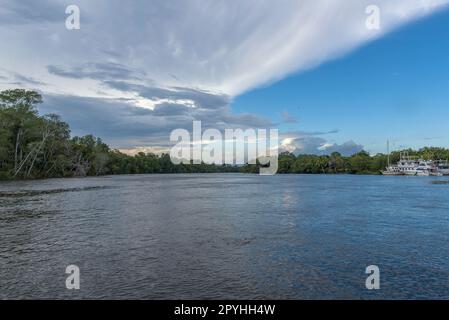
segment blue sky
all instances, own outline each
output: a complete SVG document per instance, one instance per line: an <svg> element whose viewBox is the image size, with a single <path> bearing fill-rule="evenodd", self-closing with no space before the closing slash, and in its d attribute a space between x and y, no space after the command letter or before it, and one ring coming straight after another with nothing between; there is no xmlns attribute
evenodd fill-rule
<svg viewBox="0 0 449 320"><path fill-rule="evenodd" d="M281 121L283 112L287 112L298 122L281 125L286 130L323 131L338 129L338 133L329 135L329 139L338 143L352 139L371 152L385 152L386 140L391 139L393 147L400 148L408 147L417 148L430 145L449 147L449 9L410 24L358 49L344 57L325 63L314 69L296 74L273 84L246 93L236 98L232 104L233 110L259 113Z"/></svg>
<svg viewBox="0 0 449 320"><path fill-rule="evenodd" d="M274 1L185 0L129 0L124 8L122 0L0 0L0 90L20 87L42 92L45 103L38 107L41 114L56 113L70 125L73 135L93 134L104 139L110 146L128 152L167 152L171 146L170 133L176 129L192 130L192 121L201 121L204 129L279 128L282 149L297 153L325 154L335 151L350 154L365 149L371 153L384 152L387 139L391 139L393 148L432 146L449 146L449 133L445 123L448 118L449 50L449 0L282 0ZM66 8L69 4L77 6L80 12L80 29L66 29ZM380 29L367 28L366 22L370 14L366 9L374 4L379 8Z"/></svg>

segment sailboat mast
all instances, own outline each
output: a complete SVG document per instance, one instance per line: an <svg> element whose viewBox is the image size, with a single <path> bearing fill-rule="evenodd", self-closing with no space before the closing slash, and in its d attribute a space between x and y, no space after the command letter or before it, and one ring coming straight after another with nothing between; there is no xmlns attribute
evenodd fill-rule
<svg viewBox="0 0 449 320"><path fill-rule="evenodd" d="M387 155L388 167L390 167L390 143L388 139L387 141Z"/></svg>

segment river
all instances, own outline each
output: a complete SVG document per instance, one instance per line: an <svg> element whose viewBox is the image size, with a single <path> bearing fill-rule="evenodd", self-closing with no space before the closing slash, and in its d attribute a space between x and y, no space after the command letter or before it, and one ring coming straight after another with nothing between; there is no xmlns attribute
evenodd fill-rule
<svg viewBox="0 0 449 320"><path fill-rule="evenodd" d="M0 183L0 298L117 299L449 299L449 185L435 185L430 182L446 178L331 175L285 175L267 176L236 174L189 174L183 175L136 175L112 176L78 179L57 179ZM68 290L64 282L68 276L65 272L68 264L80 267L80 290ZM367 290L365 268L374 264L380 269L380 290Z"/></svg>

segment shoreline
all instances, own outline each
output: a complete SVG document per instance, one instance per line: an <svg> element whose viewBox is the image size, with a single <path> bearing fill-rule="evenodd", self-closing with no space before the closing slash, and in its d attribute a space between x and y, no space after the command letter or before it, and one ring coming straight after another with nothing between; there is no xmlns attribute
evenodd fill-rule
<svg viewBox="0 0 449 320"><path fill-rule="evenodd" d="M59 177L40 178L18 179L8 179L0 180L0 184L4 183L13 182L19 182L44 181L60 179L63 180L82 179L103 178L109 178L127 176L161 175L167 176L184 175L212 175L216 174L233 175L251 175L249 176L259 175L258 173L246 172L180 172L166 173L162 172L160 173L134 173L124 174L110 174L91 176L81 176ZM449 176L442 176L438 177L434 176L417 176L409 175L387 176L380 173L311 173L278 173L273 176L292 176L296 175L313 176L377 176L392 177L396 178L400 177L431 178L449 178ZM440 179L435 181L441 181Z"/></svg>

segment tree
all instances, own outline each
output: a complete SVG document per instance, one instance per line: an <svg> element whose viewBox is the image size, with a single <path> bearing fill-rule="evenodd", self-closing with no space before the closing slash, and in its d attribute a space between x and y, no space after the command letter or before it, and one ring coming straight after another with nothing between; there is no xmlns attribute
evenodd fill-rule
<svg viewBox="0 0 449 320"><path fill-rule="evenodd" d="M360 151L349 158L349 165L351 173L368 173L369 171L369 166L371 159L369 154L365 151Z"/></svg>
<svg viewBox="0 0 449 320"><path fill-rule="evenodd" d="M35 150L35 145L40 136L40 134L42 122L37 115L36 104L42 103L42 98L40 94L34 91L17 89L13 90L8 90L0 92L0 108L1 112L0 127L1 140L5 142L2 149L2 154L9 154L8 159L3 159L2 166L8 171L6 175L16 176L21 173L23 167ZM13 153L13 159L10 158Z"/></svg>
<svg viewBox="0 0 449 320"><path fill-rule="evenodd" d="M284 152L279 155L278 164L278 173L287 173L291 172L293 165L296 159L296 157L292 154L288 152Z"/></svg>

